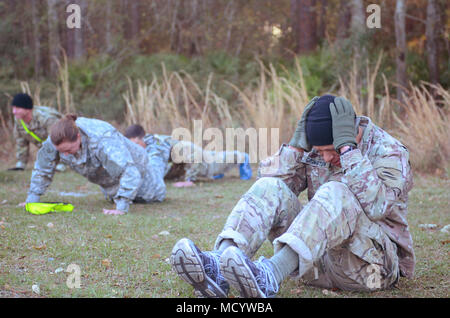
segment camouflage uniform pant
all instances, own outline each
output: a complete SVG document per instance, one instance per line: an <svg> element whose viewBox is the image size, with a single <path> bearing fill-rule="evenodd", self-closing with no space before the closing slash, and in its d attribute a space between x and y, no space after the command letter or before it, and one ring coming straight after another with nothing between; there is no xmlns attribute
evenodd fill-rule
<svg viewBox="0 0 450 318"><path fill-rule="evenodd" d="M399 275L397 250L396 246L376 223L369 220L354 195L345 184L333 181L323 184L317 191L312 199L303 207L295 195L282 180L275 178L260 178L243 196L232 211L216 241L216 249L223 239L232 239L242 251L251 258L267 238L274 244L275 253L287 243L299 256L298 274L307 284L325 288L338 288L344 290L372 290L390 288L397 280Z"/></svg>
<svg viewBox="0 0 450 318"><path fill-rule="evenodd" d="M239 167L239 163L244 163L248 155L245 153L237 151L229 151L219 152L203 150L202 148L190 142L180 141L172 150L172 161L175 163L183 163L186 171L185 178L188 180L194 181L200 177L211 179L217 175L224 174L234 167Z"/></svg>

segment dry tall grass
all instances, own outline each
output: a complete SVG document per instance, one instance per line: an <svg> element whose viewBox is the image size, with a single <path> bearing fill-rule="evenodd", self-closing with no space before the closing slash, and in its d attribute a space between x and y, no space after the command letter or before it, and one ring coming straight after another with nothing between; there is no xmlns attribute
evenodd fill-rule
<svg viewBox="0 0 450 318"><path fill-rule="evenodd" d="M282 142L288 142L294 132L297 122L300 118L304 108L309 100L304 80L303 73L298 60L296 60L296 73L290 78L279 76L272 64L267 67L260 61L260 74L258 84L256 88L249 87L241 89L230 83L227 83L239 93L239 112L243 127L266 128L270 131L271 128L280 128L279 136Z"/></svg>
<svg viewBox="0 0 450 318"><path fill-rule="evenodd" d="M270 128L279 128L279 143L288 142L296 127L296 123L309 99L301 67L297 60L296 74L288 78L278 75L273 65L266 66L260 61L260 75L256 87L251 86L240 88L231 83L227 82L239 95L237 106L233 107L211 90L212 74L206 87L203 91L189 74L175 72L167 76L165 72L161 80L154 77L150 84L145 81L137 80L137 91L129 78L129 89L123 96L127 105L126 124L139 123L149 131L170 134L173 128L182 127L192 129L193 119L203 119L203 128L214 127L224 129L228 127L257 128L267 128L269 133L268 138L268 149L271 149ZM383 56L380 54L374 66L370 67L368 62L364 70L358 70L355 62L346 79L339 78L340 87L338 93L351 101L357 114L370 117L375 123L395 136L410 149L412 166L417 170L429 171L438 166L447 164L450 157L449 130L450 93L438 85L424 84L415 87L411 84L403 104L391 97L389 91L393 84L388 82L384 74L378 73ZM357 76L361 71L365 78L365 95L358 89ZM375 84L380 75L383 82L384 92L377 92ZM430 93L430 89L434 89L434 96Z"/></svg>
<svg viewBox="0 0 450 318"><path fill-rule="evenodd" d="M194 120L202 120L203 127L232 127L233 119L227 101L212 91L211 86L213 76L211 73L206 86L204 90L196 83L190 75L185 72L174 72L168 75L163 64L163 74L162 79L158 79L155 75L150 83L145 80L136 80L137 89L135 91L132 80L128 77L129 89L123 95L127 108L125 120L128 125L135 123L139 123L149 132L170 134L174 128L183 127L192 129Z"/></svg>
<svg viewBox="0 0 450 318"><path fill-rule="evenodd" d="M140 123L148 132L170 134L177 127L185 127L192 131L194 120L202 120L203 128L216 127L223 130L230 127L255 128L268 128L268 149L271 149L270 128L279 128L279 143L288 142L309 98L300 64L296 60L296 73L287 78L279 75L272 64L267 66L259 61L260 73L257 85L241 88L227 82L238 94L238 101L236 105L230 105L212 89L213 73L209 77L206 85L203 89L190 75L183 71L167 74L165 67L161 79L154 76L150 82L138 78L135 82L128 78L129 88L123 95L126 105L125 124ZM415 170L432 171L442 166L447 170L450 157L450 93L441 86L424 83L418 86L410 85L402 103L391 97L389 93L393 83L389 83L384 74L379 73L382 53L371 68L368 63L363 70L357 68L356 62L346 78L340 77L338 94L351 100L357 114L370 117L375 123L395 136L409 148L411 161ZM65 113L75 111L69 84L69 76L67 60L64 54L63 64L59 63L59 84L57 88L57 96L58 110ZM11 146L3 145L3 149L12 149L12 126L5 118L0 117L0 127L6 140L11 141ZM32 90L27 82L20 82L21 90L31 95L38 105L42 103L39 84ZM362 73L365 78L365 95L358 87L357 76ZM377 91L375 84L382 77L384 92Z"/></svg>
<svg viewBox="0 0 450 318"><path fill-rule="evenodd" d="M433 171L437 169L444 170L448 168L450 156L450 93L440 85L433 85L425 82L419 86L415 86L411 85L402 107L404 108L404 115L401 119L395 112L393 115L396 125L394 128L394 133L408 148L410 152L410 160L414 168L423 171ZM431 90L435 93L435 97L431 94ZM438 106L438 103L443 106Z"/></svg>
<svg viewBox="0 0 450 318"><path fill-rule="evenodd" d="M75 113L75 108L72 95L70 91L70 86L69 75L67 55L63 49L62 51L63 60L62 64L58 59L55 59L58 68L59 84L57 87L56 95L57 101L57 108L60 113ZM61 99L61 90L62 94L63 102Z"/></svg>
<svg viewBox="0 0 450 318"><path fill-rule="evenodd" d="M364 70L359 69L355 60L354 59L352 68L347 76L347 80L344 80L342 76L339 76L339 80L340 88L338 94L347 98L352 104L357 115L362 115L370 117L377 125L384 128L388 128L392 126L392 114L394 105L389 93L389 84L384 74L381 74L384 85L384 95L377 103L376 98L377 94L375 85L379 74L379 68L384 54L380 53L374 67L371 68L368 61L366 61L366 66ZM365 94L362 94L360 87L357 82L360 74L365 74Z"/></svg>
<svg viewBox="0 0 450 318"><path fill-rule="evenodd" d="M258 83L256 88L248 87L241 89L230 82L226 82L239 94L238 104L233 107L211 90L212 74L209 78L206 87L203 91L188 73L182 72L174 72L168 76L164 70L162 79L153 78L149 85L146 80L136 80L137 89L135 89L132 80L128 78L129 86L128 91L122 94L127 106L126 124L140 123L147 131L170 134L172 129L180 127L192 129L193 120L203 120L203 128L214 127L222 129L234 127L249 128L268 128L268 149L270 149L271 128L279 128L281 142L287 142L293 133L297 121L300 117L308 98L301 68L297 60L297 74L293 76L296 80L288 79L278 75L273 65L265 66L259 60L260 68L260 74Z"/></svg>
<svg viewBox="0 0 450 318"><path fill-rule="evenodd" d="M444 170L448 168L448 162L450 158L450 117L450 93L439 85L433 85L424 82L417 87L410 83L409 88L405 88L406 93L402 102L390 96L390 87L398 84L393 83L389 84L384 74L381 74L384 85L384 92L377 92L375 85L376 81L379 76L379 69L383 54L380 54L374 67L372 69L367 62L365 70L358 69L355 61L347 77L347 82L341 76L339 80L340 86L339 95L344 96L351 101L357 114L370 117L376 124L391 133L407 146L410 152L410 160L414 169L422 171L431 171L443 166ZM366 90L365 99L359 89L357 83L357 78L360 73L365 74ZM376 93L380 96L377 102Z"/></svg>

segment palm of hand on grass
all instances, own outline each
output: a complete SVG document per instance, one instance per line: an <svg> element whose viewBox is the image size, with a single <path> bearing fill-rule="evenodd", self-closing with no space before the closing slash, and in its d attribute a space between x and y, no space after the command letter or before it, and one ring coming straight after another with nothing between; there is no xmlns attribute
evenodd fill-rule
<svg viewBox="0 0 450 318"><path fill-rule="evenodd" d="M196 186L194 182L190 181L180 181L182 182L177 182L172 185L175 187L179 187L177 188L184 187L189 187Z"/></svg>
<svg viewBox="0 0 450 318"><path fill-rule="evenodd" d="M125 212L117 210L113 210L103 209L103 214L108 215L124 215L125 213Z"/></svg>

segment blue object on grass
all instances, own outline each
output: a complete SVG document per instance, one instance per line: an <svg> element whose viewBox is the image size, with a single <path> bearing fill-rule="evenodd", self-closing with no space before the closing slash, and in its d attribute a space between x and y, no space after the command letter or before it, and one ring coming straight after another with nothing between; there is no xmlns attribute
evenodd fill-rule
<svg viewBox="0 0 450 318"><path fill-rule="evenodd" d="M239 167L240 177L241 180L247 180L251 179L252 175L252 171L251 167L249 163L249 158L248 154L245 154L245 159L244 163L241 163Z"/></svg>

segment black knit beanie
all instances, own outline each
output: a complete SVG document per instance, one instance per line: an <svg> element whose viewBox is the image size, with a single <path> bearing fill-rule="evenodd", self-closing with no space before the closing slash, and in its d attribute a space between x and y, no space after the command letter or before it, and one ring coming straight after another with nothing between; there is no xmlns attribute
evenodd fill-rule
<svg viewBox="0 0 450 318"><path fill-rule="evenodd" d="M333 144L332 123L332 119L331 114L329 107L330 103L333 103L336 96L330 95L323 95L316 101L314 105L309 112L306 119L306 134L308 142L311 146L320 146L329 145Z"/></svg>
<svg viewBox="0 0 450 318"><path fill-rule="evenodd" d="M12 106L18 107L26 109L32 109L33 107L33 101L31 97L27 94L23 93L18 93L20 94L16 94L13 99L11 105Z"/></svg>

